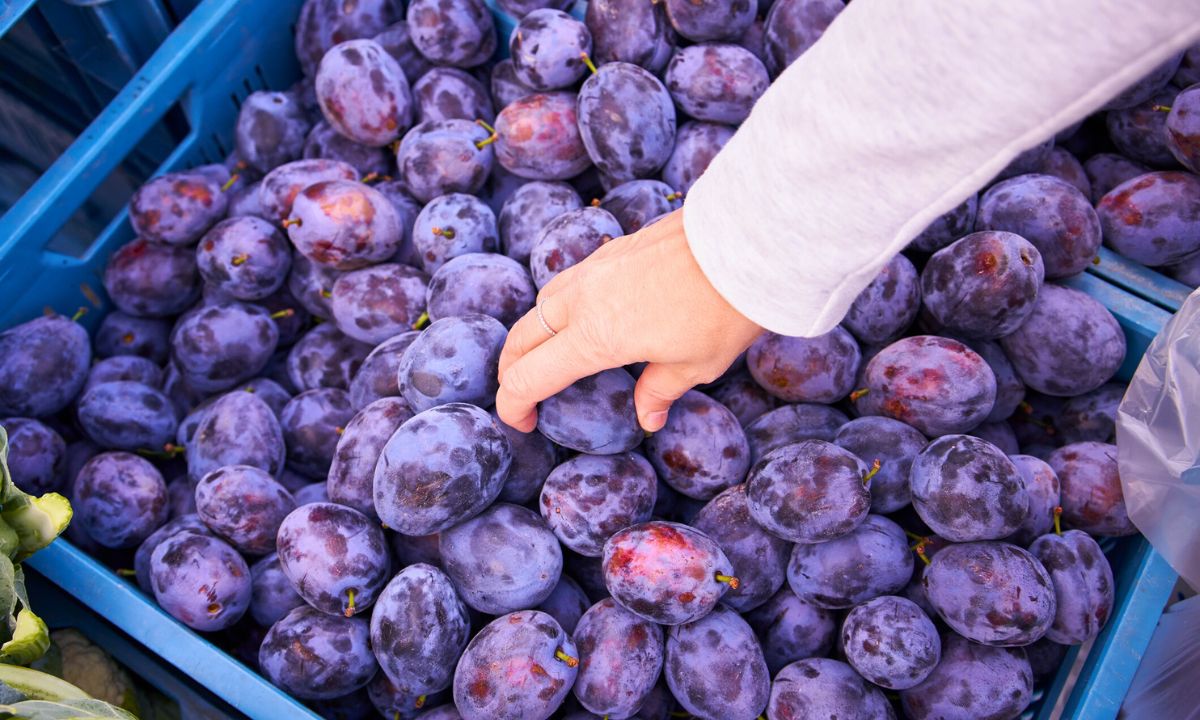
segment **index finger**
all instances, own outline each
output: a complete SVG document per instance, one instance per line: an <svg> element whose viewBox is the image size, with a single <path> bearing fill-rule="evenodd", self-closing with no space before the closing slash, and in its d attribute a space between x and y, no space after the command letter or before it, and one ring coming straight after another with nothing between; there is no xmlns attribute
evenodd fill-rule
<svg viewBox="0 0 1200 720"><path fill-rule="evenodd" d="M500 378L500 385L496 398L496 412L505 423L522 432L531 432L537 425L537 404L583 378L607 368L597 364L594 354L581 352L570 327L541 343L535 348L515 361Z"/></svg>

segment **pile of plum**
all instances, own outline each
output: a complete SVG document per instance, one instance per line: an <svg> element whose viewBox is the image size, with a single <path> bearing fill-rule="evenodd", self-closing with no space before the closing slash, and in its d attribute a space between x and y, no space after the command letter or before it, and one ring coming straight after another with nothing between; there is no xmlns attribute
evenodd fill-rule
<svg viewBox="0 0 1200 720"><path fill-rule="evenodd" d="M1113 416L1125 388L1111 380L1125 358L1125 338L1112 313L1088 295L1052 281L1083 272L1102 238L1134 247L1172 223L1195 223L1192 174L1154 173L1117 185L1131 164L1099 155L1081 167L1052 141L1021 156L987 191L935 222L860 295L841 327L816 339L763 335L719 381L687 393L652 437L639 429L632 400L638 366L599 372L541 404L537 431L525 435L502 424L493 410L498 356L509 327L534 305L537 289L614 237L633 232L672 211L776 74L815 41L843 4L838 0L723 2L592 0L582 22L541 0L501 2L520 22L500 63L491 16L479 0L332 0L308 0L297 23L296 50L306 76L287 92L254 92L243 102L230 161L153 178L129 202L136 239L113 253L103 283L113 305L92 336L72 318L44 316L0 333L0 417L10 436L12 475L27 492L63 491L75 504L70 540L135 581L163 607L329 718L641 718L1017 718L1071 646L1096 637L1114 607L1113 573L1095 537L1134 535L1118 479ZM1150 78L1129 91L1155 98L1166 78Z"/></svg>

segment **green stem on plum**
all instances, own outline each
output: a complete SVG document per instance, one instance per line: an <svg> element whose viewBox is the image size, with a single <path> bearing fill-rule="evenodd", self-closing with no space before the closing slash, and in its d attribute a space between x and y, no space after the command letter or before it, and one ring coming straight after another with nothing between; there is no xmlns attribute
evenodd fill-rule
<svg viewBox="0 0 1200 720"><path fill-rule="evenodd" d="M328 299L332 298L332 294L331 291L324 289L320 290L320 294L323 298Z"/></svg>
<svg viewBox="0 0 1200 720"><path fill-rule="evenodd" d="M1053 518L1055 534L1061 536L1062 534L1061 519L1063 512L1062 506L1056 506L1053 510Z"/></svg>
<svg viewBox="0 0 1200 720"><path fill-rule="evenodd" d="M335 432L339 437L343 435L345 431L345 428L341 426L336 426L335 428Z"/></svg>
<svg viewBox="0 0 1200 720"><path fill-rule="evenodd" d="M369 184L376 181L383 182L389 181L393 178L388 175L381 174L376 172L371 172L361 179L361 182L365 184Z"/></svg>
<svg viewBox="0 0 1200 720"><path fill-rule="evenodd" d="M221 187L222 192L228 191L240 178L240 173L233 173L230 177Z"/></svg>
<svg viewBox="0 0 1200 720"><path fill-rule="evenodd" d="M281 222L282 227L286 229L292 226L302 226L302 218L289 218L282 221Z"/></svg>
<svg viewBox="0 0 1200 720"><path fill-rule="evenodd" d="M881 462L877 457L873 462L869 471L864 474L863 481L865 487L869 482L881 469Z"/></svg>
<svg viewBox="0 0 1200 720"><path fill-rule="evenodd" d="M288 318L292 317L295 313L294 309L288 308L276 312L271 314L269 317L276 320Z"/></svg>
<svg viewBox="0 0 1200 720"><path fill-rule="evenodd" d="M348 597L348 601L347 606L344 612L345 617L349 618L353 616L356 608L355 601L355 593L354 589L350 589L347 591Z"/></svg>
<svg viewBox="0 0 1200 720"><path fill-rule="evenodd" d="M1154 104L1151 109L1157 112L1169 112L1172 110L1172 106L1166 105Z"/></svg>
<svg viewBox="0 0 1200 720"><path fill-rule="evenodd" d="M422 694L415 700L414 706L417 710L423 708L425 704L427 699L426 695Z"/></svg>
<svg viewBox="0 0 1200 720"><path fill-rule="evenodd" d="M123 577L136 577L136 570L131 569L127 568L120 568L115 571L118 576Z"/></svg>
<svg viewBox="0 0 1200 720"><path fill-rule="evenodd" d="M185 452L185 446L173 443L166 443L161 450L139 449L135 452L145 457L149 457L159 459L174 459Z"/></svg>
<svg viewBox="0 0 1200 720"><path fill-rule="evenodd" d="M427 311L423 312L413 324L412 327L413 330L420 330L424 328L428 323L430 318Z"/></svg>
<svg viewBox="0 0 1200 720"><path fill-rule="evenodd" d="M589 204L593 207L599 207L601 206L601 202L600 198L593 198Z"/></svg>
<svg viewBox="0 0 1200 720"><path fill-rule="evenodd" d="M740 581L737 577L716 573L714 579L719 582L728 584L731 589L736 590L740 587Z"/></svg>
<svg viewBox="0 0 1200 720"><path fill-rule="evenodd" d="M555 658L559 659L570 667L577 667L579 663L578 659L569 655L560 648L555 650Z"/></svg>
<svg viewBox="0 0 1200 720"><path fill-rule="evenodd" d="M1096 255L1092 260L1092 264L1097 266L1101 264L1101 259L1099 255Z"/></svg>
<svg viewBox="0 0 1200 720"><path fill-rule="evenodd" d="M249 257L248 253L239 253L231 258L231 264L236 267L240 266L244 264L248 261Z"/></svg>
<svg viewBox="0 0 1200 720"><path fill-rule="evenodd" d="M923 538L915 544L912 548L917 555L926 565L930 565L930 560L925 550L929 541L928 538Z"/></svg>
<svg viewBox="0 0 1200 720"><path fill-rule="evenodd" d="M128 345L132 344L136 338L132 332L126 332L121 338L123 344Z"/></svg>
<svg viewBox="0 0 1200 720"><path fill-rule="evenodd" d="M669 202L674 202L675 200L679 200L683 198L683 193L675 191L665 196L665 199Z"/></svg>
<svg viewBox="0 0 1200 720"><path fill-rule="evenodd" d="M78 322L89 310L85 307L80 307L73 315L71 319L73 323L74 322Z"/></svg>
<svg viewBox="0 0 1200 720"><path fill-rule="evenodd" d="M585 65L591 72L593 74L597 74L597 68L586 52L581 52L580 57Z"/></svg>
<svg viewBox="0 0 1200 720"><path fill-rule="evenodd" d="M456 235L454 228L443 228L435 226L431 229L431 233L436 236L444 237L447 239L454 239Z"/></svg>
<svg viewBox="0 0 1200 720"><path fill-rule="evenodd" d="M861 398L869 393L869 388L864 388L853 391L849 395L849 400L852 402L857 402Z"/></svg>
<svg viewBox="0 0 1200 720"><path fill-rule="evenodd" d="M481 127L491 134L495 134L496 132L495 128L491 125L485 121L481 119L476 119L474 122Z"/></svg>
<svg viewBox="0 0 1200 720"><path fill-rule="evenodd" d="M493 143L498 139L498 136L494 131L489 137L483 140L475 142L475 146L480 150L489 145Z"/></svg>
<svg viewBox="0 0 1200 720"><path fill-rule="evenodd" d="M906 536L910 539L918 542L923 541L927 539L926 537L906 530L905 532Z"/></svg>

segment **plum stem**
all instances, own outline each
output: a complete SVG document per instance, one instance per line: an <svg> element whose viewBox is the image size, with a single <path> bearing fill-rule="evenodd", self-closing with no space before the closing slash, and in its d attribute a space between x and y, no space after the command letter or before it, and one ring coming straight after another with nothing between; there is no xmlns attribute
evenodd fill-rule
<svg viewBox="0 0 1200 720"><path fill-rule="evenodd" d="M389 144L388 147L393 154L398 153L400 146L400 140L396 140Z"/></svg>
<svg viewBox="0 0 1200 720"><path fill-rule="evenodd" d="M415 708L419 709L423 708L425 704L427 699L427 695L421 694L416 700L414 704Z"/></svg>
<svg viewBox="0 0 1200 720"><path fill-rule="evenodd" d="M480 150L489 145L493 143L498 139L498 135L493 132L488 138L475 142L475 146Z"/></svg>
<svg viewBox="0 0 1200 720"><path fill-rule="evenodd" d="M1158 112L1169 112L1172 110L1172 106L1166 105L1156 104L1152 106L1152 110Z"/></svg>
<svg viewBox="0 0 1200 720"><path fill-rule="evenodd" d="M246 386L246 387L242 389L246 392L251 393L255 393L256 389L252 386Z"/></svg>
<svg viewBox="0 0 1200 720"><path fill-rule="evenodd" d="M559 659L570 667L577 667L579 663L578 659L567 654L559 647L555 652L555 658Z"/></svg>
<svg viewBox="0 0 1200 720"><path fill-rule="evenodd" d="M930 560L925 550L929 541L928 538L922 538L912 548L920 559L927 565L930 565Z"/></svg>
<svg viewBox="0 0 1200 720"><path fill-rule="evenodd" d="M926 537L906 530L905 533L910 539L918 542L923 541L927 539Z"/></svg>
<svg viewBox="0 0 1200 720"><path fill-rule="evenodd" d="M865 487L869 482L881 469L881 462L877 457L873 462L870 469L863 477L863 483Z"/></svg>
<svg viewBox="0 0 1200 720"><path fill-rule="evenodd" d="M323 289L319 292L323 298L328 299L332 298L332 294L329 290Z"/></svg>
<svg viewBox="0 0 1200 720"><path fill-rule="evenodd" d="M240 173L233 173L230 177L221 187L222 192L228 191L240 178Z"/></svg>
<svg viewBox="0 0 1200 720"><path fill-rule="evenodd" d="M166 443L161 450L141 449L136 450L136 453L144 457L149 457L159 459L165 459L169 460L177 457L185 451L185 446L172 443Z"/></svg>
<svg viewBox="0 0 1200 720"><path fill-rule="evenodd" d="M856 402L865 395L869 394L869 388L862 388L849 393L849 400L852 402Z"/></svg>
<svg viewBox="0 0 1200 720"><path fill-rule="evenodd" d="M281 222L282 227L287 228L294 226L302 226L302 218L289 218L282 221Z"/></svg>
<svg viewBox="0 0 1200 720"><path fill-rule="evenodd" d="M740 587L740 580L736 577L717 573L715 576L715 581L723 583L727 583L731 589L736 590Z"/></svg>
<svg viewBox="0 0 1200 720"><path fill-rule="evenodd" d="M135 339L135 335L131 332L126 332L121 338L122 342L127 345L132 344Z"/></svg>
<svg viewBox="0 0 1200 720"><path fill-rule="evenodd" d="M339 436L343 435L345 431L345 428L341 426L336 426L335 429L335 433Z"/></svg>
<svg viewBox="0 0 1200 720"><path fill-rule="evenodd" d="M375 172L371 172L360 180L365 184L369 184L376 181L383 182L392 180L391 176Z"/></svg>
<svg viewBox="0 0 1200 720"><path fill-rule="evenodd" d="M413 330L420 330L424 328L428 323L430 318L427 311L423 312L413 324L412 327Z"/></svg>
<svg viewBox="0 0 1200 720"><path fill-rule="evenodd" d="M589 69L592 74L598 73L597 68L589 56L587 52L580 52L580 57L584 64Z"/></svg>
<svg viewBox="0 0 1200 720"><path fill-rule="evenodd" d="M431 233L436 236L444 237L447 239L454 239L456 233L453 228L443 228L435 226L431 229Z"/></svg>
<svg viewBox="0 0 1200 720"><path fill-rule="evenodd" d="M490 134L495 134L496 132L495 128L491 125L482 119L476 119L475 123L486 130Z"/></svg>
<svg viewBox="0 0 1200 720"><path fill-rule="evenodd" d="M231 258L231 264L236 267L242 265L249 260L249 253L239 253Z"/></svg>
<svg viewBox="0 0 1200 720"><path fill-rule="evenodd" d="M292 317L295 313L294 309L288 308L272 313L269 317L272 319L283 319Z"/></svg>
<svg viewBox="0 0 1200 720"><path fill-rule="evenodd" d="M73 323L74 322L78 322L89 310L85 307L80 307L73 315L71 319Z"/></svg>
<svg viewBox="0 0 1200 720"><path fill-rule="evenodd" d="M675 191L665 196L665 198L668 202L672 202L683 198L683 193Z"/></svg>
<svg viewBox="0 0 1200 720"><path fill-rule="evenodd" d="M132 569L126 568L120 568L116 570L116 574L121 577L136 577L136 571Z"/></svg>
<svg viewBox="0 0 1200 720"><path fill-rule="evenodd" d="M593 207L599 207L601 206L601 202L600 198L593 198L589 204Z"/></svg>
<svg viewBox="0 0 1200 720"><path fill-rule="evenodd" d="M1101 259L1099 255L1096 255L1092 260L1092 264L1097 266L1101 264Z"/></svg>
<svg viewBox="0 0 1200 720"><path fill-rule="evenodd" d="M350 588L347 592L348 596L348 601L347 606L344 612L345 617L349 618L353 616L356 608L355 601L355 590Z"/></svg>
<svg viewBox="0 0 1200 720"><path fill-rule="evenodd" d="M1061 536L1062 534L1061 519L1063 512L1062 506L1056 506L1053 510L1053 518L1055 534Z"/></svg>

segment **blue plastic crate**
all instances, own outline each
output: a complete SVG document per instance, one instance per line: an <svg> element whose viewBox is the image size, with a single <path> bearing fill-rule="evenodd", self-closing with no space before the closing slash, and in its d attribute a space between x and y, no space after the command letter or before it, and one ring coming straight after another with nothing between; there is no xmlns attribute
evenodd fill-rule
<svg viewBox="0 0 1200 720"><path fill-rule="evenodd" d="M175 108L185 117L190 130L157 170L165 172L222 159L228 151L239 101L254 89L288 87L300 74L293 54L290 24L279 19L295 17L303 0L204 0L95 122L0 221L0 328L28 320L47 307L68 314L83 304L96 306L83 320L93 328L107 306L98 282L109 254L133 237L124 209L116 213L87 249L75 255L48 248L70 215L91 197L103 178L136 148L159 119ZM177 668L254 718L316 717L292 699L169 616L133 586L62 539L29 560L38 571ZM1074 649L1055 682L1040 692L1041 701L1029 713L1044 720L1060 700L1066 703L1066 717L1092 720L1113 719L1175 582L1175 574L1140 536L1114 542L1110 554L1117 583L1117 604L1109 624L1091 648L1076 685L1066 688L1069 668L1080 652ZM1149 343L1169 318L1169 313L1094 276L1085 275L1067 282L1102 301L1119 319L1128 339L1129 356L1119 375L1128 380ZM502 52L514 21L496 13ZM584 4L578 3L572 11L581 15Z"/></svg>
<svg viewBox="0 0 1200 720"><path fill-rule="evenodd" d="M1143 265L1128 259L1102 246L1099 252L1099 263L1090 269L1092 273L1114 285L1150 302L1174 312L1180 308L1182 304L1194 289Z"/></svg>

